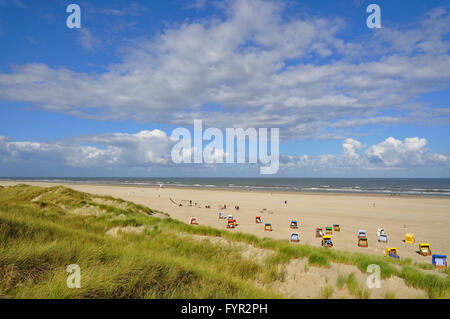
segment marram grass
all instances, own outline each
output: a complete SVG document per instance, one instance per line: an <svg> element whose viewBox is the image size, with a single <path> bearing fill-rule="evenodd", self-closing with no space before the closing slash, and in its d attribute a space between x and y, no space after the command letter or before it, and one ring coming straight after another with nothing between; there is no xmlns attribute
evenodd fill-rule
<svg viewBox="0 0 450 319"><path fill-rule="evenodd" d="M110 204L100 204L105 214L101 216L81 216L70 213L72 209L86 205L95 206L100 197L94 202L93 196L58 187L48 189L20 185L0 189L0 296L18 298L275 298L281 296L254 284L259 276L264 277L265 271L260 265L242 258L239 254L228 248L178 236L171 232L157 227L138 235L125 235L117 238L105 235L107 230L117 226L158 225L162 220L152 216L153 211L133 203L129 209L123 209L123 201L116 201L110 198L102 198ZM78 264L81 269L81 289L68 289L66 283L68 275L65 268L70 264ZM116 219L121 213L125 218ZM117 203L117 207L111 205L111 201Z"/></svg>
<svg viewBox="0 0 450 319"><path fill-rule="evenodd" d="M287 241L264 238L238 232L229 232L205 226L194 227L170 218L165 214L140 205L106 196L95 196L60 186L47 188L18 185L9 187L0 187L0 297L27 298L278 298L282 296L270 290L268 284L276 280L283 281L285 276L284 264L295 258L307 258L311 266L329 267L331 262L354 265L364 272L369 264L379 264L382 278L396 276L404 279L407 285L425 290L430 298L449 298L450 279L422 272L430 267L422 263L413 263L407 259L398 261L379 256L301 245L292 245ZM246 243L258 248L273 250L275 254L267 258L260 264L243 258L237 248L214 244L210 241L200 241L184 234L220 237L230 241ZM66 267L70 264L78 264L81 269L81 289L68 289ZM340 278L336 286L347 286L356 298L369 298L368 292L355 284L353 278ZM141 234L124 234L116 238L105 234L111 227L145 227ZM332 289L327 288L323 297L332 296ZM83 214L90 211L98 213L94 215Z"/></svg>

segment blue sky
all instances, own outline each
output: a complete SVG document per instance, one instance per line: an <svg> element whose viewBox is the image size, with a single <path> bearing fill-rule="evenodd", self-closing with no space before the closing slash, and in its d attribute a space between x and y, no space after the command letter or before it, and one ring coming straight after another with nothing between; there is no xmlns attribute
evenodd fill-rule
<svg viewBox="0 0 450 319"><path fill-rule="evenodd" d="M449 117L450 77L450 8L447 1L265 1L261 0L225 1L50 1L0 0L0 169L1 176L259 176L258 169L251 165L175 165L170 158L172 129L179 127L192 128L194 119L203 119L205 127L280 128L281 166L277 176L322 177L450 177ZM66 28L66 8L72 2L81 7L81 29ZM381 8L381 29L368 29L366 6L376 2Z"/></svg>

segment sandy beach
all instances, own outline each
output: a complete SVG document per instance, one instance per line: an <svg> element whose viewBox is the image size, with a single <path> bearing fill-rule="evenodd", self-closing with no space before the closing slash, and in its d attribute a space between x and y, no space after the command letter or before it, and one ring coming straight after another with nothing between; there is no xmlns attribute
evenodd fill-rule
<svg viewBox="0 0 450 319"><path fill-rule="evenodd" d="M231 214L237 219L238 227L228 231L237 231L278 239L289 239L291 232L289 225L291 219L298 220L299 227L300 242L320 247L320 239L315 237L315 227L324 228L336 224L340 224L341 232L333 232L332 237L335 249L384 255L386 247L397 247L401 258L409 257L416 261L431 263L431 256L424 257L418 254L418 242L430 243L432 253L450 255L450 240L447 235L450 228L450 199L446 198L420 197L341 194L235 191L218 189L164 188L84 184L7 181L0 181L0 185L7 186L22 183L47 187L62 184L73 189L94 194L117 197L169 213L171 217L187 223L190 217L196 217L200 224L225 229L226 221L218 218L218 212L222 211L225 215ZM363 248L357 246L357 233L360 228L367 231L369 247ZM378 243L376 234L377 228L385 228L388 235L388 243ZM407 244L403 242L405 233L415 233L416 244ZM264 231L264 223L271 223L273 228L271 232ZM263 224L255 224L255 216L261 216ZM227 204L227 209L219 209L223 204ZM241 209L235 210L236 204ZM192 199L192 206L188 205ZM209 209L204 205L211 205Z"/></svg>

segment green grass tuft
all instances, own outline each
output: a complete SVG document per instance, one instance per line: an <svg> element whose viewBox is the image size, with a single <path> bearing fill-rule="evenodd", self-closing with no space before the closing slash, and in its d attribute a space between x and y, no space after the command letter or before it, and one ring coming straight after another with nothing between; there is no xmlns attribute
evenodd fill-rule
<svg viewBox="0 0 450 319"><path fill-rule="evenodd" d="M317 252L313 252L315 253L311 253L308 258L308 263L311 265L313 265L325 267L330 267L327 256L324 255Z"/></svg>
<svg viewBox="0 0 450 319"><path fill-rule="evenodd" d="M321 294L321 298L326 299L330 299L333 294L333 287L329 285L326 285L322 290Z"/></svg>

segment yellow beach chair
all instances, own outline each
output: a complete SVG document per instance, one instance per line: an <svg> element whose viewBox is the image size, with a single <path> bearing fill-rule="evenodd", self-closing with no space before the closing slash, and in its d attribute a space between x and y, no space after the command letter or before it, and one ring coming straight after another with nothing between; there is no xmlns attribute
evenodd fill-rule
<svg viewBox="0 0 450 319"><path fill-rule="evenodd" d="M414 234L410 233L406 233L408 234L405 234L405 243L412 244L416 243L415 242L415 238Z"/></svg>
<svg viewBox="0 0 450 319"><path fill-rule="evenodd" d="M419 246L419 251L420 255L425 256L432 255L429 243L420 243Z"/></svg>
<svg viewBox="0 0 450 319"><path fill-rule="evenodd" d="M322 239L322 245L323 247L327 247L332 248L333 246L332 239L331 241L331 236L323 236Z"/></svg>
<svg viewBox="0 0 450 319"><path fill-rule="evenodd" d="M397 248L390 247L386 249L386 257L395 258L399 259L400 258L398 254Z"/></svg>

